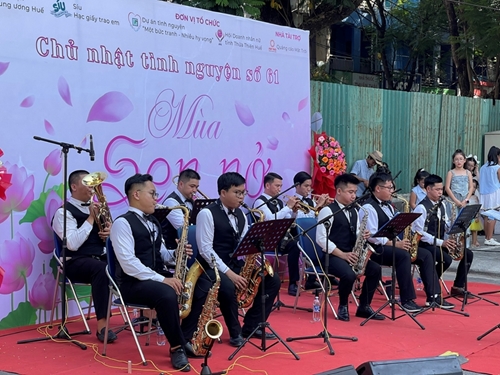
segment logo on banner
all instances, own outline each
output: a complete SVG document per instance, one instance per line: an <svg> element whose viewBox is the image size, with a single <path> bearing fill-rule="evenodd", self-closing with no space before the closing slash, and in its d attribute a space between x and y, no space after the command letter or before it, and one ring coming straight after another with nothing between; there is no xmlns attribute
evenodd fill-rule
<svg viewBox="0 0 500 375"><path fill-rule="evenodd" d="M270 40L270 44L269 51L272 52L276 52L275 43L276 42L272 39Z"/></svg>
<svg viewBox="0 0 500 375"><path fill-rule="evenodd" d="M53 9L50 13L56 17L58 18L63 16L70 17L71 15L67 10L66 12L65 3L65 2L58 0L52 5Z"/></svg>
<svg viewBox="0 0 500 375"><path fill-rule="evenodd" d="M140 29L141 25L141 19L140 15L130 12L128 15L128 18L130 26L135 30L133 31L137 31Z"/></svg>
<svg viewBox="0 0 500 375"><path fill-rule="evenodd" d="M215 34L217 39L218 39L219 43L219 45L222 45L222 40L224 39L224 35L222 30L220 29L218 29Z"/></svg>

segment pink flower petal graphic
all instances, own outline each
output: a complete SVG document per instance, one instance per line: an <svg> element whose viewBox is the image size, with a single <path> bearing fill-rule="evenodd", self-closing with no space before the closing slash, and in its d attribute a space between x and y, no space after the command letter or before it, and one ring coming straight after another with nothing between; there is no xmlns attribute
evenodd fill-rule
<svg viewBox="0 0 500 375"><path fill-rule="evenodd" d="M58 81L58 91L62 99L70 106L72 106L71 97L69 86L67 82L64 77L60 77Z"/></svg>
<svg viewBox="0 0 500 375"><path fill-rule="evenodd" d="M105 94L98 99L93 105L88 115L87 122L95 121L112 122L119 122L128 116L134 108L132 102L121 92L112 91Z"/></svg>
<svg viewBox="0 0 500 375"><path fill-rule="evenodd" d="M307 97L303 99L299 102L298 107L298 111L300 111L305 108L306 108L309 102L309 98Z"/></svg>
<svg viewBox="0 0 500 375"><path fill-rule="evenodd" d="M34 103L35 97L33 96L28 96L30 97L26 97L21 103L20 106L26 108L31 107Z"/></svg>
<svg viewBox="0 0 500 375"><path fill-rule="evenodd" d="M255 121L255 120L251 111L249 107L246 105L238 101L235 101L235 106L236 112L240 120L244 125L249 126L253 125Z"/></svg>
<svg viewBox="0 0 500 375"><path fill-rule="evenodd" d="M0 62L0 75L1 75L6 71L9 66L10 63L7 62L7 63Z"/></svg>
<svg viewBox="0 0 500 375"><path fill-rule="evenodd" d="M54 135L55 133L54 129L50 122L46 120L44 120L44 125L45 129L48 134Z"/></svg>
<svg viewBox="0 0 500 375"><path fill-rule="evenodd" d="M279 142L278 139L272 136L270 136L267 138L268 140L267 148L272 150L276 150L278 146Z"/></svg>
<svg viewBox="0 0 500 375"><path fill-rule="evenodd" d="M282 117L282 118L289 126L290 124L293 129L294 125L291 120L290 117L287 112L283 112Z"/></svg>

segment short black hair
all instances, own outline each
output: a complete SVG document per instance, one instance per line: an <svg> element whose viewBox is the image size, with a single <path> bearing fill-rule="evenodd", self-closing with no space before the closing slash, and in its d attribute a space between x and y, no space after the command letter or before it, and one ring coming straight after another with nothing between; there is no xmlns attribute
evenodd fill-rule
<svg viewBox="0 0 500 375"><path fill-rule="evenodd" d="M201 178L199 174L195 170L191 169L185 169L180 173L178 181L187 182L192 179L200 180Z"/></svg>
<svg viewBox="0 0 500 375"><path fill-rule="evenodd" d="M294 184L298 183L301 184L305 182L307 180L312 180L312 178L310 174L304 171L301 171L296 174L293 179Z"/></svg>
<svg viewBox="0 0 500 375"><path fill-rule="evenodd" d="M369 182L369 188L372 192L376 189L374 188L379 185L388 181L393 181L393 177L390 173L382 172L376 172L370 177Z"/></svg>
<svg viewBox="0 0 500 375"><path fill-rule="evenodd" d="M339 175L335 178L334 183L334 185L336 189L345 187L349 184L351 184L358 185L360 182L357 177L356 177L352 174L348 173L344 173L346 174Z"/></svg>
<svg viewBox="0 0 500 375"><path fill-rule="evenodd" d="M428 186L432 186L431 187L438 183L442 183L443 181L441 177L435 174L431 174L425 178L424 184L424 188L427 188Z"/></svg>
<svg viewBox="0 0 500 375"><path fill-rule="evenodd" d="M270 172L266 174L264 178L264 187L267 183L271 183L276 179L283 180L283 179L279 174L272 172Z"/></svg>
<svg viewBox="0 0 500 375"><path fill-rule="evenodd" d="M227 172L219 176L219 177L217 181L218 192L220 196L222 190L228 191L231 187L235 186L239 186L245 184L245 178L240 174L236 172Z"/></svg>
<svg viewBox="0 0 500 375"><path fill-rule="evenodd" d="M125 189L125 193L129 198L129 194L132 190L134 186L134 185L138 184L143 185L148 181L154 182L153 181L153 177L149 174L135 174L127 179L125 182L124 189Z"/></svg>
<svg viewBox="0 0 500 375"><path fill-rule="evenodd" d="M76 184L80 179L81 175L85 175L89 174L89 172L85 170L76 170L72 172L71 172L68 179L68 187L70 191L72 191L71 186L72 184Z"/></svg>

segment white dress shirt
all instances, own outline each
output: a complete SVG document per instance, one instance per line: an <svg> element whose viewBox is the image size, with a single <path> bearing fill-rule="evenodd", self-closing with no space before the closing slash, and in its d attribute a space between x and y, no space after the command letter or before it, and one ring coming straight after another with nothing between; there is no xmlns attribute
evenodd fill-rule
<svg viewBox="0 0 500 375"><path fill-rule="evenodd" d="M329 232L327 233L326 229L324 225L321 224L316 227L316 242L322 249L325 253L328 244L328 253L331 254L337 247L335 243L329 239ZM333 213L330 207L326 205L320 212L317 218L318 222L329 216ZM349 223L351 221L350 212L344 209L343 212L337 215L344 214ZM335 216L332 216L328 221L330 222L329 231L330 231L333 226ZM356 234L359 235L359 213L356 225ZM345 207L344 205L339 202L337 202L341 209Z"/></svg>
<svg viewBox="0 0 500 375"><path fill-rule="evenodd" d="M166 217L175 229L181 228L184 224L184 217L183 210L179 209L171 211ZM189 210L191 212L193 208L192 203L186 200L186 199L177 189L175 192L186 206ZM170 207L178 206L179 202L173 198L168 198L164 203L165 206Z"/></svg>
<svg viewBox="0 0 500 375"><path fill-rule="evenodd" d="M263 211L265 217L265 221L279 219L292 218L293 210L289 208L285 203L284 207L275 214L271 212L271 211L266 203L265 205L263 200L259 198L254 203L253 207ZM273 197L269 195L264 193L262 195L269 200ZM280 198L275 198L278 200Z"/></svg>
<svg viewBox="0 0 500 375"><path fill-rule="evenodd" d="M301 210L297 210L297 212L293 212L293 209L291 217L300 218L315 218L316 214L314 210L310 210L307 214L305 213ZM294 196L303 203L309 205L309 203L303 201L302 199L307 197L305 197L299 194L295 193ZM316 207L316 203L313 199L313 207Z"/></svg>
<svg viewBox="0 0 500 375"><path fill-rule="evenodd" d="M78 229L76 220L70 211L66 210L67 219L66 226L67 249L71 251L77 251L87 239L93 227L87 220ZM63 206L56 211L53 219L52 226L55 233L62 239L63 237L64 213ZM90 215L90 211L89 206L81 206L87 203L76 199L72 197L67 201L73 205L84 214ZM104 252L105 244L103 241L103 254ZM70 259L68 256L66 259Z"/></svg>
<svg viewBox="0 0 500 375"><path fill-rule="evenodd" d="M212 256L214 256L218 270L222 273L226 273L230 268L222 261L213 248L215 225L212 213L209 209L205 208L198 213L196 224L196 239L199 252L205 261L210 265L212 264ZM228 215L229 220L235 231L238 232L238 225L236 216L232 215ZM244 227L240 239L244 237L248 229L248 223L245 215L243 215L244 221ZM228 213L228 208L221 204L226 214Z"/></svg>
<svg viewBox="0 0 500 375"><path fill-rule="evenodd" d="M135 256L135 242L129 222L124 217L120 217L114 221L111 229L110 238L112 242L116 257L121 267L126 274L141 280L151 280L160 282L164 281L165 277L146 266ZM133 207L129 207L129 211L137 214L140 220L143 224L153 235L155 240L160 232L160 228L153 223L144 219L142 211ZM174 250L167 250L162 242L160 250L161 256L164 263L175 263Z"/></svg>
<svg viewBox="0 0 500 375"><path fill-rule="evenodd" d="M415 232L419 231L422 235L421 241L433 245L434 243L434 236L424 230L425 224L427 217L427 210L422 204L418 204L415 208L413 212L422 214L412 223L412 231ZM445 225L445 231L449 228L450 224L448 216L445 209L444 211ZM436 246L442 246L444 240L442 239L436 238ZM437 212L437 218L441 219L442 215L440 207L438 207ZM438 202L431 201L433 205Z"/></svg>
<svg viewBox="0 0 500 375"><path fill-rule="evenodd" d="M372 235L376 233L379 229L378 224L378 216L377 212L374 207L370 204L364 204L362 207L367 210L368 217L367 221L366 228L370 233ZM388 238L384 237L370 237L367 241L376 245L385 245L389 240ZM381 205L382 211L388 216L389 220L393 218L394 214L394 208L386 205ZM362 208L359 212L359 221L362 221L365 214L365 212Z"/></svg>

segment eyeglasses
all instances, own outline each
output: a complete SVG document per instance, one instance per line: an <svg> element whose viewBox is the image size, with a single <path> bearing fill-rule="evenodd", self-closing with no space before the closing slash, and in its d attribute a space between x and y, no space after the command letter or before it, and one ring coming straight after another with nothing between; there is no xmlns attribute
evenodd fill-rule
<svg viewBox="0 0 500 375"><path fill-rule="evenodd" d="M243 197L247 195L248 193L248 191L244 190L243 191L237 190L232 192L238 197Z"/></svg>
<svg viewBox="0 0 500 375"><path fill-rule="evenodd" d="M393 190L395 189L394 185L387 186L381 185L377 185L381 188L384 188L389 190Z"/></svg>
<svg viewBox="0 0 500 375"><path fill-rule="evenodd" d="M159 195L156 191L148 191L150 192L146 192L149 193L154 199L158 199ZM139 191L143 191L141 190L136 190Z"/></svg>

